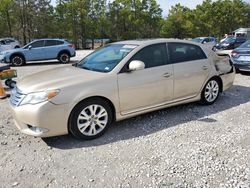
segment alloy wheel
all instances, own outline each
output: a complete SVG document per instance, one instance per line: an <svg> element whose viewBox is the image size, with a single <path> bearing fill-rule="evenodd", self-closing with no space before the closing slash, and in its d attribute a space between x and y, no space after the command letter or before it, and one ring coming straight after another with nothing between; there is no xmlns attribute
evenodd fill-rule
<svg viewBox="0 0 250 188"><path fill-rule="evenodd" d="M15 56L12 60L12 61L14 65L18 66L23 64L23 59L21 57L17 56Z"/></svg>
<svg viewBox="0 0 250 188"><path fill-rule="evenodd" d="M104 107L100 105L94 104L92 105L90 105L83 109L80 113L77 120L77 126L79 130L83 135L90 136L94 136L101 132L106 126L108 122L108 113Z"/></svg>
<svg viewBox="0 0 250 188"><path fill-rule="evenodd" d="M60 61L63 63L65 63L69 62L69 56L66 54L62 54L60 57Z"/></svg>
<svg viewBox="0 0 250 188"><path fill-rule="evenodd" d="M205 99L209 102L211 103L212 102L216 100L218 96L219 92L219 86L217 81L213 80L212 80L208 82L205 89Z"/></svg>

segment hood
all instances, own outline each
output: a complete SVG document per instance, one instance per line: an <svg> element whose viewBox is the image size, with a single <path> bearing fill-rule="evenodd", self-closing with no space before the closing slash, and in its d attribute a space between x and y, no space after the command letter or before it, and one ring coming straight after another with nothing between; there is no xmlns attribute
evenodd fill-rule
<svg viewBox="0 0 250 188"><path fill-rule="evenodd" d="M21 52L25 49L21 48L14 48L16 49L5 50L0 52L0 54L4 54L3 55L10 53L19 52Z"/></svg>
<svg viewBox="0 0 250 188"><path fill-rule="evenodd" d="M30 75L21 79L17 81L17 87L24 93L28 93L41 91L57 89L62 89L65 87L83 83L88 82L99 79L104 77L108 74L107 73L103 73L91 71L75 67L70 65L65 65L67 66L58 67L53 69L47 70Z"/></svg>

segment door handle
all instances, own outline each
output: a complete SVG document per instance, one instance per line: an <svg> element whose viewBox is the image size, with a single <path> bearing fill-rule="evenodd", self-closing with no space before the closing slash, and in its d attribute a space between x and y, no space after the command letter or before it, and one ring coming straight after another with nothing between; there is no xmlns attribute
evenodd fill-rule
<svg viewBox="0 0 250 188"><path fill-rule="evenodd" d="M169 73L165 73L164 72L163 77L167 77L166 78L171 76L173 74Z"/></svg>
<svg viewBox="0 0 250 188"><path fill-rule="evenodd" d="M207 70L208 68L208 66L202 66L203 71L204 70Z"/></svg>

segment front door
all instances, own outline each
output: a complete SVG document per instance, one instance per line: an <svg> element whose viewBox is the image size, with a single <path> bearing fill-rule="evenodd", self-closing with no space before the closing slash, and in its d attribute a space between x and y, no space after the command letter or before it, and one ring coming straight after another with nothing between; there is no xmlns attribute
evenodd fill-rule
<svg viewBox="0 0 250 188"><path fill-rule="evenodd" d="M26 47L25 54L26 60L29 61L42 60L47 59L46 56L46 48L44 46L45 41L43 40L38 40L40 41L36 41L32 43L28 46ZM31 48L28 47L31 46Z"/></svg>
<svg viewBox="0 0 250 188"><path fill-rule="evenodd" d="M129 72L125 72L118 74L118 81L120 104L121 114L128 114L157 106L171 100L173 96L173 69L172 65L167 64L167 55L166 46L165 42L160 44L156 44L145 47L135 54L132 58L128 63L134 60L139 60L145 62L145 69L136 71Z"/></svg>

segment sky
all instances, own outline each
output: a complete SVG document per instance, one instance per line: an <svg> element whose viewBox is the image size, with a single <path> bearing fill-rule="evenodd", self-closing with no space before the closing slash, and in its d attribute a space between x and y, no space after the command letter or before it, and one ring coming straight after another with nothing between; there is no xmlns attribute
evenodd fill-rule
<svg viewBox="0 0 250 188"><path fill-rule="evenodd" d="M157 0L157 1L160 5L163 11L163 15L164 17L167 16L168 12L168 11L171 7L172 6L178 3L180 3L180 4L188 7L192 9L196 7L197 5L202 3L204 1L202 0ZM56 0L51 0L52 4L55 5ZM244 1L250 3L250 0L246 0Z"/></svg>

